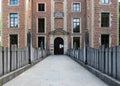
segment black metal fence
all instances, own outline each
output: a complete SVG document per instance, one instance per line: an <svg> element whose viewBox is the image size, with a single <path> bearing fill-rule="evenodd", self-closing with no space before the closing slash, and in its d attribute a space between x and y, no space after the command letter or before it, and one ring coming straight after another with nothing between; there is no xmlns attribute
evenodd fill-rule
<svg viewBox="0 0 120 86"><path fill-rule="evenodd" d="M108 75L118 80L120 80L120 46L113 47L109 48L104 48L106 47L102 46L98 49L87 47L85 52L85 48L83 48L79 50L69 49L67 53L69 56L75 58L75 59L80 61L85 62L85 57L86 59L87 65L88 65L102 72L103 73Z"/></svg>
<svg viewBox="0 0 120 86"><path fill-rule="evenodd" d="M36 48L37 49L33 48L31 50L31 54L30 52L31 56L30 58L29 56L28 47L22 48L17 48L16 46L12 46L12 48L8 48L0 47L0 76L4 75L10 72L20 68L28 64L29 64L29 58L31 61L31 63L33 63L40 59L40 58L45 57L48 55L49 55L49 51L45 50L38 49Z"/></svg>

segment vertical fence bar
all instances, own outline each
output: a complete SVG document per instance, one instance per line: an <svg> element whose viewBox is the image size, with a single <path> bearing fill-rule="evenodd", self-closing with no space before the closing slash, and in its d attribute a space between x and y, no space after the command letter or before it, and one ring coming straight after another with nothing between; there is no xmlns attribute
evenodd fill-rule
<svg viewBox="0 0 120 86"><path fill-rule="evenodd" d="M101 70L104 74L105 70L105 46L100 47L102 48L101 53Z"/></svg>
<svg viewBox="0 0 120 86"><path fill-rule="evenodd" d="M111 76L112 73L111 73L112 61L111 54L112 50L113 49L109 48L109 75Z"/></svg>
<svg viewBox="0 0 120 86"><path fill-rule="evenodd" d="M116 78L117 76L117 47L114 47L113 50L113 70L112 68L113 72L113 77Z"/></svg>
<svg viewBox="0 0 120 86"><path fill-rule="evenodd" d="M4 75L3 74L3 56L2 58L3 54L3 47L0 47L0 76Z"/></svg>
<svg viewBox="0 0 120 86"><path fill-rule="evenodd" d="M4 48L4 59L3 57L4 61L4 74L7 74L7 57L8 59L7 55L8 57L7 52L7 48Z"/></svg>
<svg viewBox="0 0 120 86"><path fill-rule="evenodd" d="M15 50L16 56L16 69L18 69L18 53L17 49L18 51L17 46L15 46L15 48L16 52Z"/></svg>
<svg viewBox="0 0 120 86"><path fill-rule="evenodd" d="M2 53L2 73L4 76L4 48L3 46Z"/></svg>
<svg viewBox="0 0 120 86"><path fill-rule="evenodd" d="M99 51L100 50L96 49L96 69L98 69L99 65L98 66L99 62Z"/></svg>
<svg viewBox="0 0 120 86"><path fill-rule="evenodd" d="M117 79L120 80L120 46L118 46L117 49Z"/></svg>
<svg viewBox="0 0 120 86"><path fill-rule="evenodd" d="M106 55L105 66L106 64L105 69L105 73L108 74L109 74L109 48L106 48L105 53L106 51L106 54L105 57Z"/></svg>
<svg viewBox="0 0 120 86"><path fill-rule="evenodd" d="M8 72L10 72L10 48L7 48L8 54Z"/></svg>

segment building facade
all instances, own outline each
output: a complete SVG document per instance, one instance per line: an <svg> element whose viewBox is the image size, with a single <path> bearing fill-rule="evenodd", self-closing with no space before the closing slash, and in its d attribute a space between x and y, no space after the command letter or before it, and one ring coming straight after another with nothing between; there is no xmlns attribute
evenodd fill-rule
<svg viewBox="0 0 120 86"><path fill-rule="evenodd" d="M27 33L30 32L32 36L31 35L32 41L32 46L37 48L41 47L45 49L49 49L52 54L65 54L68 48L69 49L70 48L79 49L84 46L85 32L89 32L89 46L92 47L98 48L99 46L104 45L109 46L109 47L118 45L119 36L118 21L118 1L116 0L2 0L2 17L3 21L2 28L2 45L6 47L10 47L13 44L17 44L18 47L23 47L27 46Z"/></svg>

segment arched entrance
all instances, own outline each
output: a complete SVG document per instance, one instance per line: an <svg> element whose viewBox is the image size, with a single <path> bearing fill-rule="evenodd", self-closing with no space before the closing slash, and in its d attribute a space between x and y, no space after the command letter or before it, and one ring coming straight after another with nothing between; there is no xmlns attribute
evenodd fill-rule
<svg viewBox="0 0 120 86"><path fill-rule="evenodd" d="M55 39L54 42L54 53L55 55L59 55L64 54L64 42L62 38L59 37Z"/></svg>

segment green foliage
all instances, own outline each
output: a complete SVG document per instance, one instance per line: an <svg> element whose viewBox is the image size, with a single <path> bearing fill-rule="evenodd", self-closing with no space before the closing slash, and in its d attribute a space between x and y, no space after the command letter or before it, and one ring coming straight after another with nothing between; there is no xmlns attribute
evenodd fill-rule
<svg viewBox="0 0 120 86"><path fill-rule="evenodd" d="M1 35L2 23L1 12L0 15L0 37Z"/></svg>
<svg viewBox="0 0 120 86"><path fill-rule="evenodd" d="M119 46L120 44L120 1L119 3Z"/></svg>

